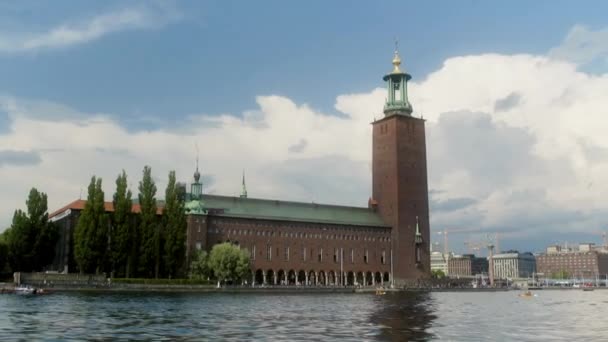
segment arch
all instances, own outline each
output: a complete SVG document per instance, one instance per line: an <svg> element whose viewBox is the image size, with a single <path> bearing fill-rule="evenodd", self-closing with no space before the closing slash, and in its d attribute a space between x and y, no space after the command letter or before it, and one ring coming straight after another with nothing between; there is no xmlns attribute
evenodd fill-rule
<svg viewBox="0 0 608 342"><path fill-rule="evenodd" d="M261 269L259 269L255 271L254 278L254 283L258 285L260 285L265 284L264 279L264 271Z"/></svg>
<svg viewBox="0 0 608 342"><path fill-rule="evenodd" d="M355 281L355 285L362 286L364 285L364 279L363 272L357 272L356 275Z"/></svg>
<svg viewBox="0 0 608 342"><path fill-rule="evenodd" d="M387 283L390 281L390 277L388 272L385 272L383 276L383 280L386 284Z"/></svg>
<svg viewBox="0 0 608 342"><path fill-rule="evenodd" d="M336 285L336 276L334 271L329 271L327 277L328 285Z"/></svg>
<svg viewBox="0 0 608 342"><path fill-rule="evenodd" d="M287 283L288 285L292 285L296 284L297 276L295 271L293 270L289 270L287 279Z"/></svg>
<svg viewBox="0 0 608 342"><path fill-rule="evenodd" d="M374 281L373 277L373 273L370 271L369 270L366 274L366 286L372 286Z"/></svg>
<svg viewBox="0 0 608 342"><path fill-rule="evenodd" d="M353 286L355 281L355 276L354 272L350 271L347 273L346 280L346 285L349 286Z"/></svg>
<svg viewBox="0 0 608 342"><path fill-rule="evenodd" d="M301 269L298 273L297 278L297 283L295 284L301 285L305 285L306 283L306 271L302 270Z"/></svg>
<svg viewBox="0 0 608 342"><path fill-rule="evenodd" d="M277 273L277 284L280 285L286 285L285 276L286 276L285 271L281 269Z"/></svg>
<svg viewBox="0 0 608 342"><path fill-rule="evenodd" d="M308 284L305 285L317 285L318 281L317 280L317 276L315 271L311 270L308 273Z"/></svg>
<svg viewBox="0 0 608 342"><path fill-rule="evenodd" d="M275 273L272 269L268 269L266 273L266 282L267 284L276 285L275 280Z"/></svg>
<svg viewBox="0 0 608 342"><path fill-rule="evenodd" d="M320 271L318 275L318 284L321 285L326 286L328 285L327 280L327 279L326 275L324 271Z"/></svg>
<svg viewBox="0 0 608 342"><path fill-rule="evenodd" d="M380 284L382 281L382 276L380 272L376 272L374 276L374 280L376 284Z"/></svg>

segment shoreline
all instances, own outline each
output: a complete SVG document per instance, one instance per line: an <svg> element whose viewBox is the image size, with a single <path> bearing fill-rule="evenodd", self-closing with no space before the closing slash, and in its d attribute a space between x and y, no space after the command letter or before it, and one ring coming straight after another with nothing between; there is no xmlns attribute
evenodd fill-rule
<svg viewBox="0 0 608 342"><path fill-rule="evenodd" d="M34 286L43 289L48 293L75 292L138 293L251 293L261 293L270 294L274 293L291 294L308 294L343 293L376 294L377 287L308 287L286 286L276 286L242 287L224 286L219 288L214 285L163 285L133 284L123 285L101 286ZM384 288L383 291L389 293L407 292L412 293L431 292L480 293L497 292L522 291L525 289L493 288ZM571 288L550 287L546 288L532 288L531 291L584 291L580 288ZM11 283L0 284L0 294L14 293L15 285ZM608 289L607 287L597 287L592 290L604 290Z"/></svg>

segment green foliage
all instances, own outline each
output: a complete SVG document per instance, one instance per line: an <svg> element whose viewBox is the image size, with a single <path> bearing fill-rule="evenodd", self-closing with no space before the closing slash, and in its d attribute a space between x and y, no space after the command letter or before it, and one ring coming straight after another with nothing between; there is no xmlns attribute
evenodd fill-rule
<svg viewBox="0 0 608 342"><path fill-rule="evenodd" d="M128 188L127 173L123 170L118 176L116 180L116 191L113 197L113 202L114 212L112 218L111 247L111 255L113 270L118 271L119 274L126 274L127 278L131 276L131 272L134 268L134 262L137 258L137 233L134 225L132 213L132 193Z"/></svg>
<svg viewBox="0 0 608 342"><path fill-rule="evenodd" d="M561 271L553 273L551 276L554 279L566 279L570 278L571 275L566 271L565 270L561 270Z"/></svg>
<svg viewBox="0 0 608 342"><path fill-rule="evenodd" d="M444 272L441 270L432 270L431 273L431 275L433 278L440 279L444 278L446 276Z"/></svg>
<svg viewBox="0 0 608 342"><path fill-rule="evenodd" d="M218 281L219 282L230 280L235 281L239 280L246 276L250 271L249 258L249 254L247 251L229 243L221 243L223 244L218 244L213 247L209 257L209 267Z"/></svg>
<svg viewBox="0 0 608 342"><path fill-rule="evenodd" d="M140 206L140 218L139 233L141 237L141 241L139 257L139 270L141 275L148 277L155 276L153 277L158 278L160 252L160 234L158 221L156 215L157 208L155 195L157 190L156 186L151 174L151 167L145 166L143 172L143 177L139 184L139 193L138 197Z"/></svg>
<svg viewBox="0 0 608 342"><path fill-rule="evenodd" d="M89 185L87 201L79 219L76 229L74 239L75 258L81 273L99 273L103 268L108 257L107 253L108 233L108 218L105 212L104 201L105 203L104 193L102 189L102 179L93 176Z"/></svg>
<svg viewBox="0 0 608 342"><path fill-rule="evenodd" d="M36 188L32 188L26 202L27 210L27 214L19 209L15 211L10 231L5 235L8 252L9 262L13 270L26 272L43 270L53 259L55 254L55 247L58 237L57 227L53 224L48 222L47 201L47 195L38 191Z"/></svg>
<svg viewBox="0 0 608 342"><path fill-rule="evenodd" d="M209 266L209 254L205 251L198 251L194 253L190 267L190 279L208 279L212 276L212 272Z"/></svg>
<svg viewBox="0 0 608 342"><path fill-rule="evenodd" d="M8 269L8 256L9 252L7 239L10 228L6 230L1 234L0 235L0 274L2 273L9 272Z"/></svg>
<svg viewBox="0 0 608 342"><path fill-rule="evenodd" d="M177 187L176 180L175 171L169 172L169 179L166 190L165 197L165 204L163 217L164 223L164 255L165 267L167 274L170 278L176 277L184 262L185 252L186 235L187 223L185 214L184 203Z"/></svg>
<svg viewBox="0 0 608 342"><path fill-rule="evenodd" d="M211 284L208 280L202 279L166 279L144 278L113 278L112 281L113 283L128 284L134 284L157 285L206 285Z"/></svg>

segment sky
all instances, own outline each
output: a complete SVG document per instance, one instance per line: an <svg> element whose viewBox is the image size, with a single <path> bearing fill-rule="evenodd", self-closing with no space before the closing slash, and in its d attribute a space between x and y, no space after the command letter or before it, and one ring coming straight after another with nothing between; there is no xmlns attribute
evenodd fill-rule
<svg viewBox="0 0 608 342"><path fill-rule="evenodd" d="M365 206L371 193L371 121L381 117L386 91L381 77L390 70L395 38L406 70L412 75L408 91L415 115L426 119L432 238L442 243L441 231L448 230L450 249L465 253L465 242L483 242L499 233L500 249L540 251L552 243L602 242L602 231L608 231L608 133L608 41L607 2L601 1L344 1L289 2L279 1L2 1L0 6L0 232L9 226L15 209L24 208L28 190L33 187L48 194L50 212L80 197L84 198L91 175L102 177L107 200L111 200L116 177L124 168L135 193L145 164L151 166L162 199L169 170L175 170L180 181L191 182L198 148L205 193L238 195L244 170L250 197Z"/></svg>

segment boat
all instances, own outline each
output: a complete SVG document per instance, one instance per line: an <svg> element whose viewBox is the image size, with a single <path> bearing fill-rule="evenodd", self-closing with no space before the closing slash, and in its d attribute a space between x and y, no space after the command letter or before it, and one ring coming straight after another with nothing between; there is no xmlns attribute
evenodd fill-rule
<svg viewBox="0 0 608 342"><path fill-rule="evenodd" d="M21 285L14 288L14 293L21 295L25 295L36 294L36 289L30 286L25 286Z"/></svg>
<svg viewBox="0 0 608 342"><path fill-rule="evenodd" d="M527 298L534 297L535 295L529 290L528 290L524 292L519 294L518 296L520 297Z"/></svg>
<svg viewBox="0 0 608 342"><path fill-rule="evenodd" d="M585 283L587 284L583 284L582 289L584 291L593 291L594 289L593 285L589 283Z"/></svg>
<svg viewBox="0 0 608 342"><path fill-rule="evenodd" d="M382 288L377 288L376 291L376 295L385 295L386 293L386 291Z"/></svg>

